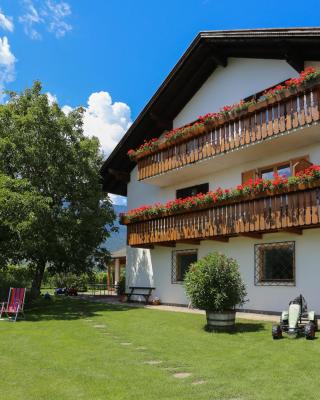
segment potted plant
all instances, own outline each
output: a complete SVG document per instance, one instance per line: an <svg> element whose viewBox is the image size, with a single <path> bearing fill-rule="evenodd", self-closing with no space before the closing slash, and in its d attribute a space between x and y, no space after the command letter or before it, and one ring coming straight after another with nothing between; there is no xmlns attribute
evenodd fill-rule
<svg viewBox="0 0 320 400"><path fill-rule="evenodd" d="M159 297L155 297L151 300L151 304L154 305L160 305L161 303L160 299Z"/></svg>
<svg viewBox="0 0 320 400"><path fill-rule="evenodd" d="M184 283L187 294L191 301L192 306L206 311L207 323L208 330L227 329L232 329L235 325L235 305L241 305L245 302L246 290L245 286L240 275L238 263L235 260L217 252L212 252L192 265L186 274Z"/></svg>
<svg viewBox="0 0 320 400"><path fill-rule="evenodd" d="M125 302L127 298L126 294L125 293L125 275L121 275L121 276L117 285L117 294L120 298L121 303L122 302Z"/></svg>

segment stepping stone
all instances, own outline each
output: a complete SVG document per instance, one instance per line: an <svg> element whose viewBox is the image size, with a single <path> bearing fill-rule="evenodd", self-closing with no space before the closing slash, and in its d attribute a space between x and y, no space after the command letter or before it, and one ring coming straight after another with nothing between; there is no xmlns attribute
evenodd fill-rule
<svg viewBox="0 0 320 400"><path fill-rule="evenodd" d="M162 363L162 361L158 360L149 360L151 361L146 361L145 364L152 365L157 365Z"/></svg>
<svg viewBox="0 0 320 400"><path fill-rule="evenodd" d="M106 325L94 325L95 328L106 328Z"/></svg>
<svg viewBox="0 0 320 400"><path fill-rule="evenodd" d="M166 367L163 369L170 371L174 371L182 368L180 367Z"/></svg>
<svg viewBox="0 0 320 400"><path fill-rule="evenodd" d="M192 385L199 385L204 384L207 382L203 380L199 380L199 381L192 382Z"/></svg>
<svg viewBox="0 0 320 400"><path fill-rule="evenodd" d="M173 376L176 378L180 379L184 379L192 375L190 374L192 373L184 372L178 372L180 373L175 373Z"/></svg>
<svg viewBox="0 0 320 400"><path fill-rule="evenodd" d="M85 319L85 321L89 322L93 322L93 320L91 319Z"/></svg>
<svg viewBox="0 0 320 400"><path fill-rule="evenodd" d="M136 350L145 350L148 348L141 346L139 347L137 347Z"/></svg>
<svg viewBox="0 0 320 400"><path fill-rule="evenodd" d="M119 343L124 346L128 346L132 344L133 343L126 342L122 343Z"/></svg>

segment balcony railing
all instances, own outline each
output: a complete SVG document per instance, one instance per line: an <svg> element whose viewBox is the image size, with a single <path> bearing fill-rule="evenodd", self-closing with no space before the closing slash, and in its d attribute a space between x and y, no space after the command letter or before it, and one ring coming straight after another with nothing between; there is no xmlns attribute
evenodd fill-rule
<svg viewBox="0 0 320 400"><path fill-rule="evenodd" d="M296 93L287 94L284 98L277 97L255 104L238 116L230 117L226 121L221 121L214 127L207 127L203 133L198 136L180 141L179 143L163 144L155 151L138 159L138 179L142 180L162 174L215 156L224 153L252 144L260 142L300 127L304 127L319 121L320 97L319 82L312 87L301 89Z"/></svg>
<svg viewBox="0 0 320 400"><path fill-rule="evenodd" d="M221 205L215 205L210 208L187 211L181 211L175 214L137 222L126 221L128 244L137 247L150 247L157 244L173 245L177 242L197 240L218 240L227 241L229 237L242 235L257 237L261 234L280 231L289 231L300 234L302 229L320 226L320 182L316 182L311 186L301 186L278 193L261 194L257 197Z"/></svg>

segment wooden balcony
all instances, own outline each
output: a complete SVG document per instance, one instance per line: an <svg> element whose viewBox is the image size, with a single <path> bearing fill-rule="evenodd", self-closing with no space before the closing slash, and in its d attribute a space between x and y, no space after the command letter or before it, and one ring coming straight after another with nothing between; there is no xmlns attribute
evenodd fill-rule
<svg viewBox="0 0 320 400"><path fill-rule="evenodd" d="M262 234L281 231L286 231L301 234L303 229L318 227L320 223L320 182L318 181L309 186L304 185L286 190L280 193L259 194L258 196L231 202L230 200L224 204L219 204L206 208L185 211L152 219L134 222L130 221L123 221L127 226L127 234L128 244L134 247L151 247L158 245L174 246L178 242L194 242L204 240L213 240L228 241L229 237L246 236L260 238Z"/></svg>
<svg viewBox="0 0 320 400"><path fill-rule="evenodd" d="M299 128L309 127L319 122L320 96L319 82L308 88L301 89L295 93L287 93L284 98L274 98L254 105L237 116L229 117L225 120L217 121L214 126L208 126L197 136L190 138L183 138L178 142L169 144L165 143L160 144L159 148L147 155L140 156L137 161L138 165L138 179L143 180L156 177L192 164L211 159L218 155L230 153L236 150L272 139L297 130Z"/></svg>

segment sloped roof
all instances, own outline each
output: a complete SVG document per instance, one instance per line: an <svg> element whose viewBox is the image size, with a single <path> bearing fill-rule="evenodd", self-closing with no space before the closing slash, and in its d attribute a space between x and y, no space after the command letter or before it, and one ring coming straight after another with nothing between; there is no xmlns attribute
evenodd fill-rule
<svg viewBox="0 0 320 400"><path fill-rule="evenodd" d="M135 165L127 156L127 151L132 148L136 148L146 139L148 140L172 128L172 121L212 73L219 66L226 66L228 57L279 59L284 59L298 71L302 71L304 60L320 60L320 27L314 28L293 28L213 31L200 32L147 104L105 162L101 169L104 191L125 196L127 192L127 185L129 174Z"/></svg>

